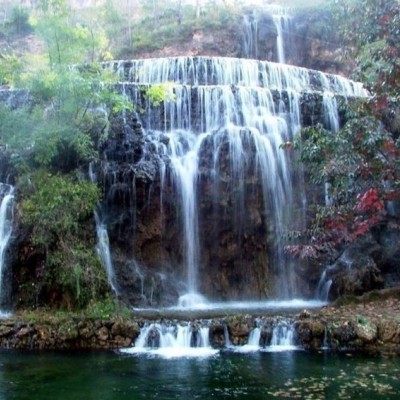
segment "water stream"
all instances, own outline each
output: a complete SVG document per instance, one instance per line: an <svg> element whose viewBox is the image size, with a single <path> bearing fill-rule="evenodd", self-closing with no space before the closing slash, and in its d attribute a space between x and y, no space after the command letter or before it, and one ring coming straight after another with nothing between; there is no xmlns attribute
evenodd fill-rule
<svg viewBox="0 0 400 400"><path fill-rule="evenodd" d="M0 192L2 196L0 207L0 306L3 305L4 300L3 297L4 286L11 284L4 279L5 262L6 250L9 244L11 236L13 225L14 191L14 187L8 184L0 183ZM6 315L6 313L0 309L0 317Z"/></svg>

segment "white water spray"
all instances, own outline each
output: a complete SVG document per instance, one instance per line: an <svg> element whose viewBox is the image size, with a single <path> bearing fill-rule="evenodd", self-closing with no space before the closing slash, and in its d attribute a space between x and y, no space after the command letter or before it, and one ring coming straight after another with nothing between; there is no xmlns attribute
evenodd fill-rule
<svg viewBox="0 0 400 400"><path fill-rule="evenodd" d="M166 324L156 323L146 325L142 328L140 334L135 343L135 347L121 350L123 353L132 354L139 354L144 353L156 355L166 358L189 357L208 357L217 354L218 350L211 348L209 341L209 328L206 326L194 327L190 324Z"/></svg>

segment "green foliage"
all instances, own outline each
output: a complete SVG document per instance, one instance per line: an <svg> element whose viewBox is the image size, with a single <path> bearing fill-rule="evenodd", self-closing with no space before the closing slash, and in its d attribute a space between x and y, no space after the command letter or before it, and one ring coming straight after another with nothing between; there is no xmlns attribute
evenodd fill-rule
<svg viewBox="0 0 400 400"><path fill-rule="evenodd" d="M23 75L21 81L29 88L30 94L36 106L30 106L13 110L8 109L4 104L0 106L0 116L4 122L0 127L0 142L9 146L15 164L23 169L41 167L45 167L55 171L61 171L68 172L98 157L97 148L105 138L108 126L108 112L119 112L124 109L131 110L133 106L111 87L115 78L98 66L93 64L89 67L75 68L62 68L50 69L44 66L38 70Z"/></svg>
<svg viewBox="0 0 400 400"><path fill-rule="evenodd" d="M301 161L307 164L314 184L329 183L331 188L329 193L337 206L346 204L350 207L354 204L357 194L367 189L371 186L384 188L382 187L388 184L389 177L392 182L394 178L392 172L396 167L396 160L393 156L393 151L396 151L396 147L390 135L373 116L359 115L350 119L337 134L328 131L319 126L312 128L305 129L303 133L303 140L297 139L297 148L301 150ZM356 107L361 113L361 106Z"/></svg>
<svg viewBox="0 0 400 400"><path fill-rule="evenodd" d="M5 35L9 39L18 39L22 36L32 33L32 27L30 23L30 15L28 9L21 5L17 6L13 6L10 10L5 7L3 8L4 18L2 22L2 26L0 27L1 33Z"/></svg>
<svg viewBox="0 0 400 400"><path fill-rule="evenodd" d="M97 187L90 182L84 180L77 181L67 176L53 175L44 171L38 171L32 177L21 178L20 184L20 188L23 198L21 205L23 222L32 227L32 239L34 244L46 246L56 240L62 240L79 234L80 228L80 223L92 217L93 211L99 199L99 191Z"/></svg>
<svg viewBox="0 0 400 400"><path fill-rule="evenodd" d="M156 107L160 105L161 103L166 102L171 102L175 100L175 95L173 91L173 83L163 83L161 84L156 84L151 86L146 90L145 95L152 105Z"/></svg>
<svg viewBox="0 0 400 400"><path fill-rule="evenodd" d="M97 301L90 302L85 310L85 317L92 319L109 319L115 317L130 319L131 317L131 311L117 300L110 297L106 297L105 299Z"/></svg>
<svg viewBox="0 0 400 400"><path fill-rule="evenodd" d="M371 90L375 91L378 95L377 102L378 108L383 106L381 101L382 97L391 96L398 97L398 89L400 82L400 77L398 73L400 66L400 5L397 0L350 0L342 1L334 0L332 7L337 28L344 42L352 46L358 62L358 72L355 78L364 80Z"/></svg>
<svg viewBox="0 0 400 400"><path fill-rule="evenodd" d="M22 70L22 63L15 55L7 53L0 53L0 85L8 85L13 86L17 81L20 74Z"/></svg>
<svg viewBox="0 0 400 400"><path fill-rule="evenodd" d="M92 299L101 297L102 293L106 292L107 284L106 275L94 251L93 219L93 210L99 199L100 194L98 188L88 181L79 181L68 176L52 175L44 171L38 171L32 176L20 178L19 186L22 199L20 206L23 224L31 229L31 244L45 253L44 284L48 292L55 289L69 298L67 302L68 307L83 307Z"/></svg>
<svg viewBox="0 0 400 400"><path fill-rule="evenodd" d="M400 41L400 6L397 0L350 0L342 1L334 0L332 7L338 32L342 37L343 43L351 46L358 65L355 78L362 80L375 95L370 101L353 105L348 112L347 121L337 134L325 130L319 126L304 130L295 147L300 151L300 158L306 165L312 181L317 184L326 185L328 203L314 207L313 235L311 240L306 244L287 246L286 250L289 254L303 258L316 258L324 254L328 254L339 245L357 238L386 223L387 215L385 207L387 202L400 199L400 172L399 149L400 141L395 139L383 126L380 117L390 102L395 102L399 99Z"/></svg>
<svg viewBox="0 0 400 400"><path fill-rule="evenodd" d="M40 0L36 6L39 13L38 18L32 18L31 22L34 27L36 32L46 43L50 65L52 66L97 61L106 50L108 43L105 32L94 18L86 17L82 14L74 15L66 0Z"/></svg>
<svg viewBox="0 0 400 400"><path fill-rule="evenodd" d="M312 238L307 244L298 244L287 246L286 251L291 255L302 258L315 258L329 254L338 246L368 233L371 229L385 222L386 217L385 202L400 199L400 176L399 149L390 134L370 112L368 106L358 103L350 109L347 123L336 133L327 131L320 126L304 129L301 136L295 143L295 148L300 151L300 160L306 164L312 182L325 187L328 202L323 205L314 206L314 220L311 228Z"/></svg>
<svg viewBox="0 0 400 400"><path fill-rule="evenodd" d="M30 233L30 250L38 257L43 257L42 269L37 277L38 282L30 282L31 276L29 271L19 286L30 289L30 293L37 299L46 299L51 305L71 309L84 307L91 301L101 299L109 291L106 274L95 252L95 233L93 221L93 211L100 198L99 188L88 182L76 179L77 169L86 168L89 162L99 158L98 147L106 138L110 114L132 109L132 105L113 88L118 79L115 75L105 70L96 61L102 59L107 52L108 43L103 30L93 14L74 15L65 0L38 0L36 4L36 11L29 20L46 45L47 53L46 57L38 55L30 57L24 65L13 55L4 54L0 56L0 83L17 85L29 90L30 99L24 108L11 109L5 104L0 104L0 144L6 146L19 175L18 189L21 226Z"/></svg>

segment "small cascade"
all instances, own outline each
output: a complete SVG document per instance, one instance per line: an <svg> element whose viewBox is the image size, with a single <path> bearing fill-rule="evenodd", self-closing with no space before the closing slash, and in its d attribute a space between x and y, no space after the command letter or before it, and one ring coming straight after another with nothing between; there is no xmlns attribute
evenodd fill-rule
<svg viewBox="0 0 400 400"><path fill-rule="evenodd" d="M96 227L97 241L96 250L102 264L106 271L108 281L114 293L118 293L115 280L115 275L112 262L109 239L106 225L102 221L97 210L96 212L95 210L94 215ZM94 171L92 162L89 165L89 173L88 171L89 178L92 183L97 183L97 177Z"/></svg>
<svg viewBox="0 0 400 400"><path fill-rule="evenodd" d="M118 293L116 286L115 279L115 275L112 262L110 247L109 239L106 225L101 221L97 212L95 212L95 216L97 239L97 245L96 247L98 255L106 271L108 281L114 293Z"/></svg>
<svg viewBox="0 0 400 400"><path fill-rule="evenodd" d="M339 130L339 119L337 101L333 93L327 91L323 93L323 101L324 121L326 128L332 132L336 134Z"/></svg>
<svg viewBox="0 0 400 400"><path fill-rule="evenodd" d="M268 351L275 352L278 351L288 351L298 349L294 344L294 328L290 322L282 320L278 322L273 328L271 341L271 345L265 349Z"/></svg>
<svg viewBox="0 0 400 400"><path fill-rule="evenodd" d="M0 207L0 307L4 302L4 295L5 285L10 284L5 279L4 273L5 271L5 253L10 241L12 230L13 225L14 197L14 187L8 184L0 183L0 193L2 196ZM3 314L0 308L0 316Z"/></svg>
<svg viewBox="0 0 400 400"><path fill-rule="evenodd" d="M329 292L332 284L332 280L327 277L327 271L329 267L325 269L322 273L315 292L315 297L316 299L324 302L328 302L329 300Z"/></svg>
<svg viewBox="0 0 400 400"><path fill-rule="evenodd" d="M277 32L276 44L277 50L277 60L279 63L286 64L286 57L285 44L290 43L290 39L289 41L292 25L292 19L287 9L279 7L271 7L271 12L275 25Z"/></svg>
<svg viewBox="0 0 400 400"><path fill-rule="evenodd" d="M276 62L286 64L286 53L289 52L285 48L292 40L292 20L288 9L276 6L268 6L261 9L255 9L245 14L242 19L243 38L242 39L242 56L249 59L274 59ZM266 44L273 43L275 36L275 49L270 45L265 49Z"/></svg>
<svg viewBox="0 0 400 400"><path fill-rule="evenodd" d="M228 326L225 323L224 325L224 342L225 348L229 349L230 348L232 347L232 343L229 336Z"/></svg>
<svg viewBox="0 0 400 400"><path fill-rule="evenodd" d="M211 349L209 341L209 327L195 324L180 324L176 325L172 324L155 323L146 325L142 328L140 334L135 343L135 347L122 350L121 351L128 354L136 354L145 353L162 356L166 358L187 357L207 357L217 354L219 350Z"/></svg>
<svg viewBox="0 0 400 400"><path fill-rule="evenodd" d="M251 59L258 59L258 19L254 11L250 14L245 14L243 17L243 57Z"/></svg>
<svg viewBox="0 0 400 400"><path fill-rule="evenodd" d="M232 349L236 352L243 353L247 353L259 351L261 349L260 345L261 329L260 327L256 327L251 330L251 331L248 338L248 342L247 344L242 346L238 346Z"/></svg>

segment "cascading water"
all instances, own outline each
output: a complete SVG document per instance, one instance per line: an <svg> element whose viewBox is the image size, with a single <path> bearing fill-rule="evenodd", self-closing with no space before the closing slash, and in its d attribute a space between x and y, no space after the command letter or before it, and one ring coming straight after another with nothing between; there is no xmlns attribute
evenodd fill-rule
<svg viewBox="0 0 400 400"><path fill-rule="evenodd" d="M276 350L274 351L280 350L284 351L288 350L295 349L294 342L293 337L294 339L294 330L292 325L287 321L282 322L277 324L273 329L271 343L271 350Z"/></svg>
<svg viewBox="0 0 400 400"><path fill-rule="evenodd" d="M256 9L244 15L242 20L243 28L242 53L245 58L258 59L262 58L267 59L273 59L279 63L286 63L286 53L285 44L291 43L292 27L292 20L288 9L276 6L268 6L261 9ZM276 42L273 56L269 54L264 54L266 49L261 50L263 46L268 40L268 35L272 35L272 32L268 32L267 26L271 30L275 29Z"/></svg>
<svg viewBox="0 0 400 400"><path fill-rule="evenodd" d="M4 280L5 253L7 248L11 237L13 220L14 194L14 187L8 184L0 183L0 193L3 195L0 207L0 306L3 302L3 297L4 285L8 283ZM3 314L0 308L0 316Z"/></svg>
<svg viewBox="0 0 400 400"><path fill-rule="evenodd" d="M327 278L327 270L329 267L322 272L319 282L317 286L315 294L315 298L324 302L328 302L329 298L329 293L333 282L332 279Z"/></svg>
<svg viewBox="0 0 400 400"><path fill-rule="evenodd" d="M112 289L116 295L118 292L116 286L115 279L115 275L112 262L109 239L106 224L102 222L97 209L94 213L96 227L97 241L96 249L101 262L106 271L108 282ZM92 183L97 183L97 177L93 169L93 165L91 162L89 165L89 178Z"/></svg>
<svg viewBox="0 0 400 400"><path fill-rule="evenodd" d="M168 324L156 323L146 325L142 328L139 336L136 340L133 348L121 350L122 352L130 354L136 354L145 353L157 355L168 358L183 357L203 357L217 354L219 350L211 349L209 341L209 326L198 326L191 324Z"/></svg>
<svg viewBox="0 0 400 400"><path fill-rule="evenodd" d="M230 346L227 348L237 352L244 353L260 351L269 352L276 352L296 350L297 348L294 343L295 330L290 320L277 318L272 320L271 319L265 320L258 319L255 321L256 325L249 333L247 344L240 346ZM269 335L266 335L266 332L262 333L265 329L269 331ZM268 340L266 336L270 336Z"/></svg>
<svg viewBox="0 0 400 400"><path fill-rule="evenodd" d="M249 58L258 59L258 20L256 15L253 10L253 13L244 15L243 18L244 37L243 38L243 53L244 57Z"/></svg>
<svg viewBox="0 0 400 400"><path fill-rule="evenodd" d="M301 105L304 94L320 97L324 115L322 122L334 129L336 121L336 96L361 97L368 95L361 85L338 76L281 64L231 58L180 57L165 59L139 60L112 63L108 66L120 73L123 89L139 109L146 108L146 114L140 117L144 130L142 157L131 170L137 169L155 156L161 184L160 195L162 212L172 190L176 193L182 237L182 266L186 273L186 294L181 293L181 305L188 306L203 302L201 282L206 278L209 285L214 284L220 267L233 261L237 267L225 267L228 274L241 273L244 279L250 279L253 285L260 284L257 299L264 292L262 280L272 280L269 291L274 297L291 298L297 293L293 267L283 252L282 238L286 229L302 229L304 222L299 216L304 202L300 187L293 188L294 176L290 153L282 150L281 145L292 140L301 127ZM174 94L175 101L165 101L160 108L143 99L143 89L156 84L167 84ZM246 261L247 253L245 247L255 226L258 232L259 251L253 260ZM231 232L230 247L236 255L230 262L220 250L227 231ZM270 272L260 272L244 275L249 263ZM199 275L207 262L215 266L209 276ZM248 292L238 293L237 298L248 298L253 291L250 287ZM117 185L122 186L115 173L108 179ZM207 227L211 223L219 233L208 234ZM134 183L124 182L125 187L135 187ZM208 261L204 258L205 250L209 252ZM161 231L167 235L164 224Z"/></svg>
<svg viewBox="0 0 400 400"><path fill-rule="evenodd" d="M248 343L246 345L234 347L231 346L230 348L237 352L244 353L248 353L258 351L261 349L260 345L261 329L260 327L256 327L254 328L253 328L249 335L248 339Z"/></svg>
<svg viewBox="0 0 400 400"><path fill-rule="evenodd" d="M289 14L287 9L278 7L271 8L272 17L276 27L277 33L276 45L277 47L277 61L280 63L286 63L286 58L284 44L290 42L287 40L285 40L285 36L290 36L291 26L291 18Z"/></svg>
<svg viewBox="0 0 400 400"><path fill-rule="evenodd" d="M100 259L106 271L108 281L114 293L118 293L116 286L115 279L115 275L112 262L109 239L106 225L101 221L99 216L97 212L95 212L95 218L97 238L97 251Z"/></svg>

